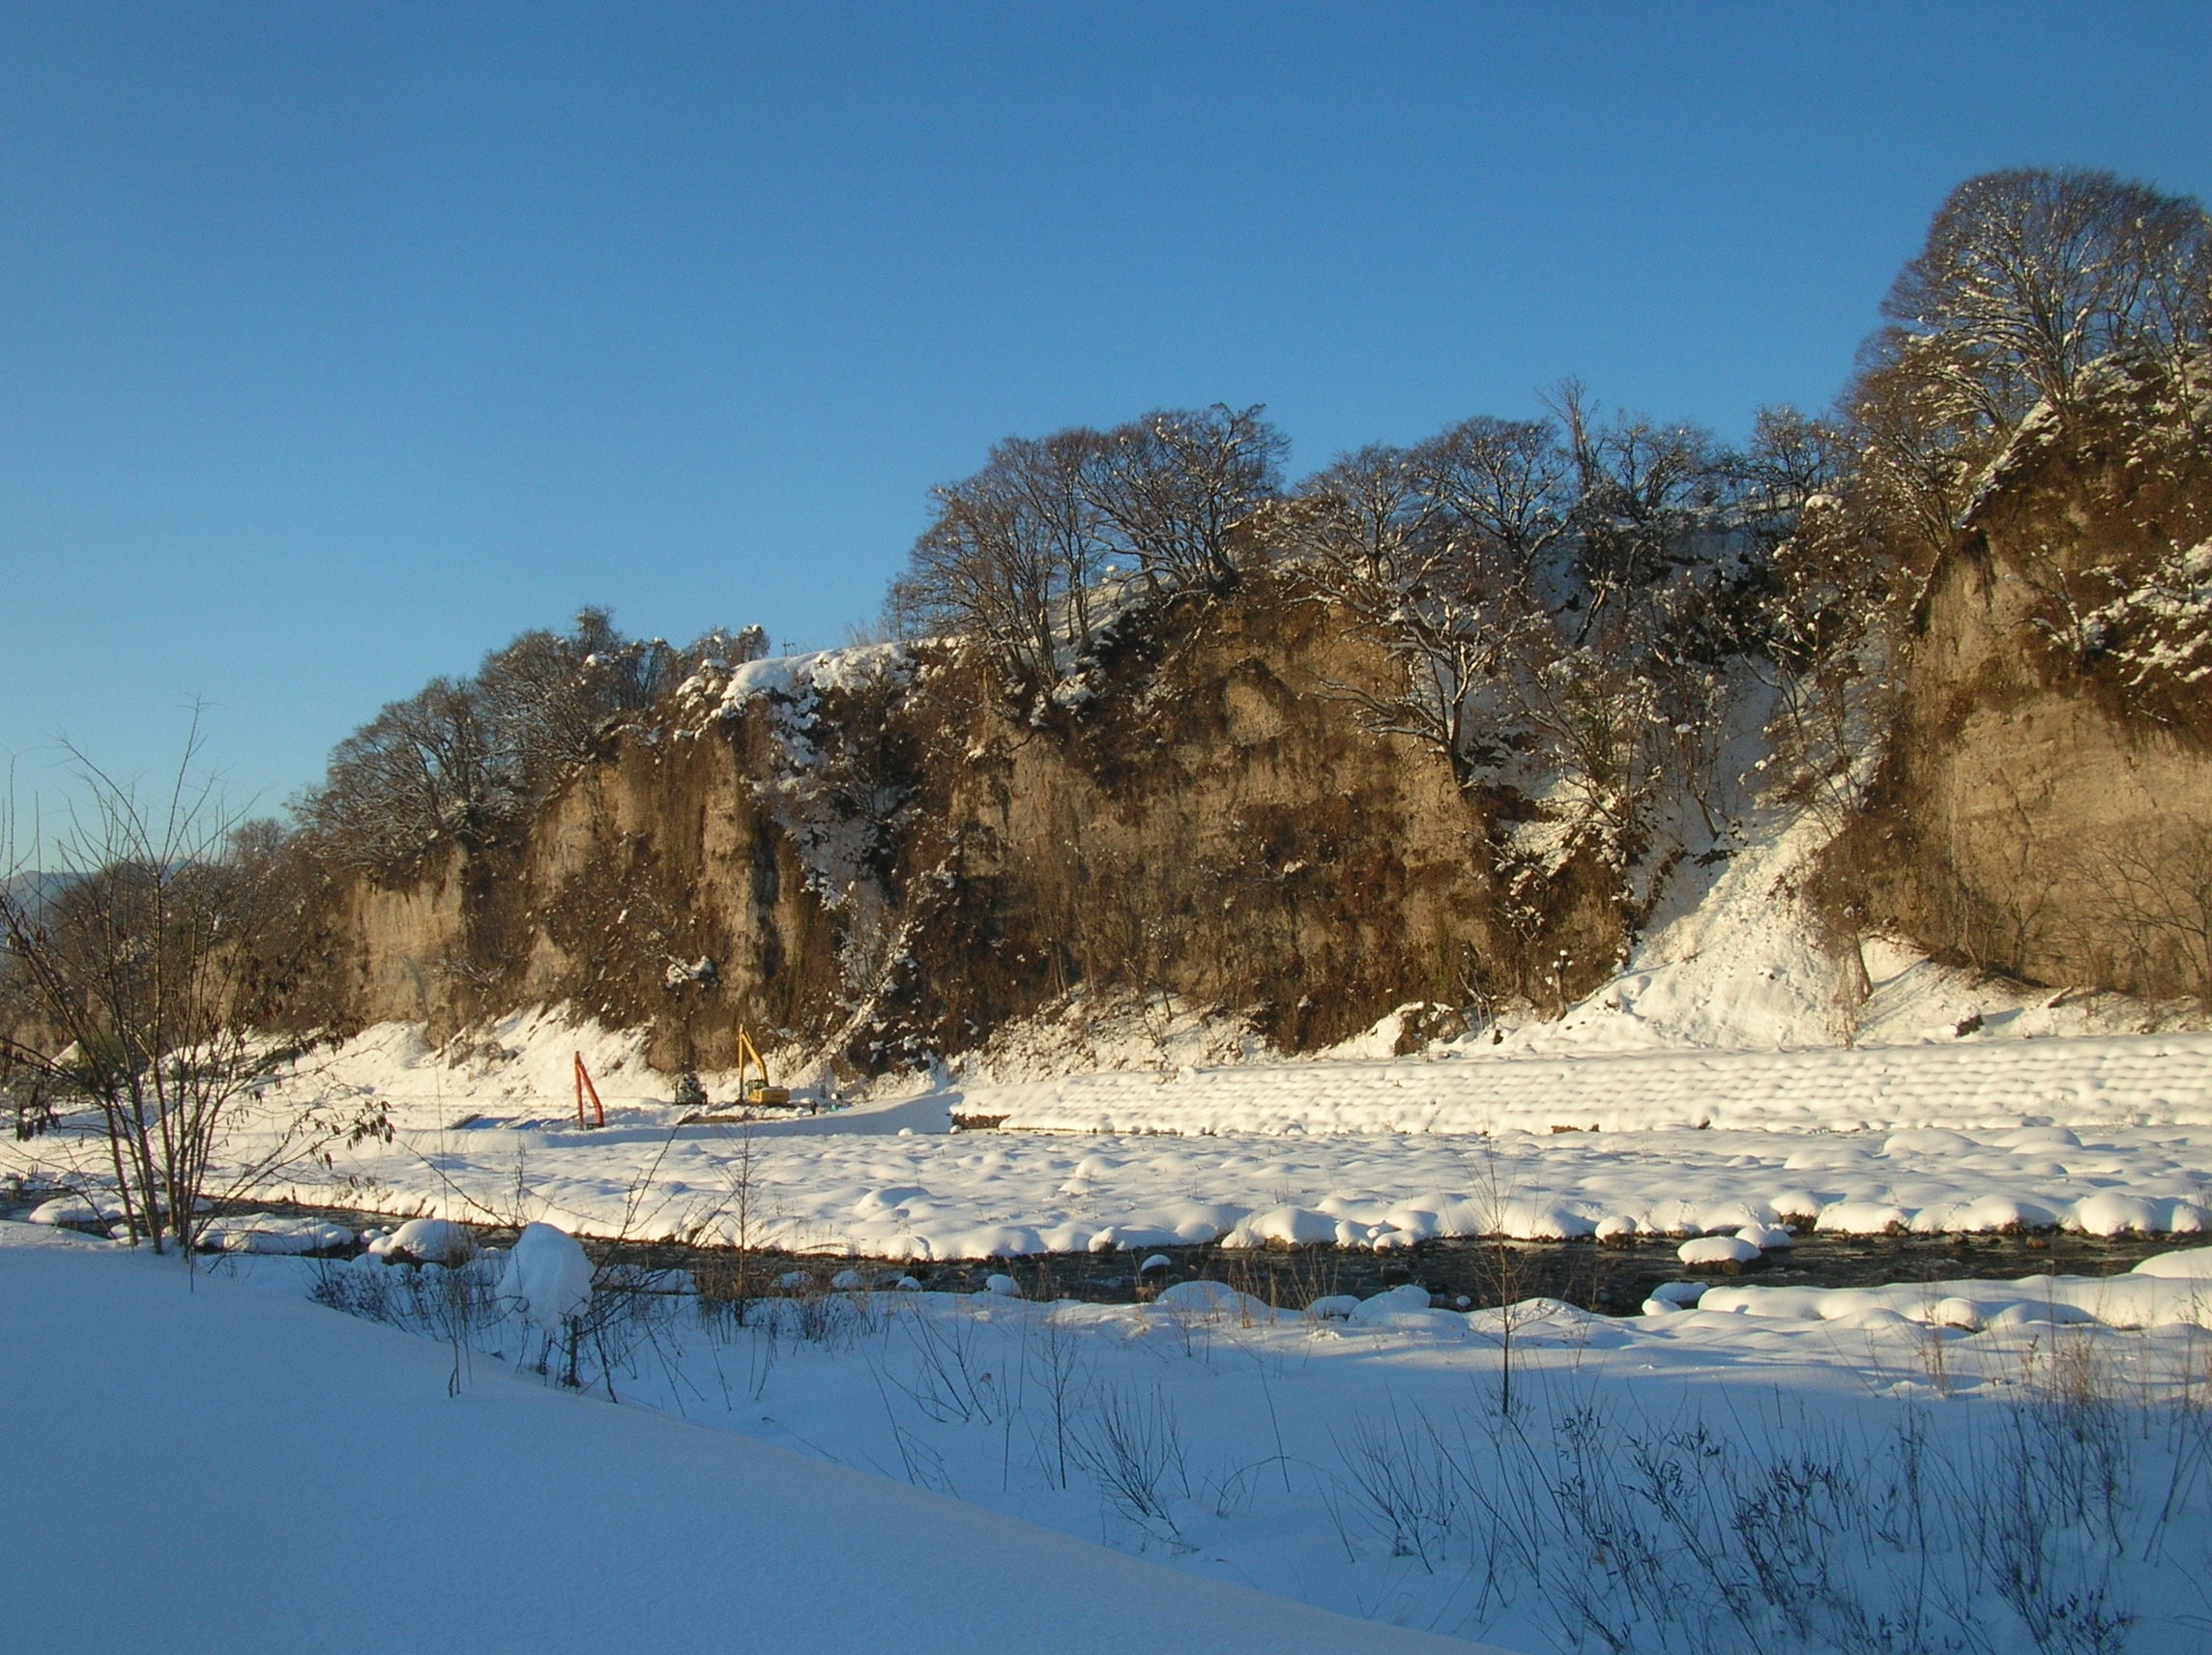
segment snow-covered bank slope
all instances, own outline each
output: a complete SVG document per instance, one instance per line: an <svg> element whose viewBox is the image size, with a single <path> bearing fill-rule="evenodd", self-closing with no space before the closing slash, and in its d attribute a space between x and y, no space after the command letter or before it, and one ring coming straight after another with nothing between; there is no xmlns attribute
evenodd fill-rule
<svg viewBox="0 0 2212 1655"><path fill-rule="evenodd" d="M1716 1128L1839 1131L1938 1127L2212 1125L2212 1035L2197 1034L1799 1051L1696 1051L1506 1060L1467 1058L1185 1069L1170 1081L1144 1071L1097 1074L965 1090L954 1113L998 1118L1009 1128L1089 1132L1456 1132Z"/></svg>
<svg viewBox="0 0 2212 1655"><path fill-rule="evenodd" d="M655 1318L652 1359L585 1367L581 1378L700 1422L941 1490L1009 1515L1337 1611L1542 1651L1633 1650L1639 1655L2109 1653L2203 1655L2209 1421L2201 1404L2210 1248L2166 1252L2121 1277L1922 1283L1856 1291L1712 1287L1698 1307L1608 1319L1544 1299L1464 1313L1412 1283L1283 1315L1215 1280L1183 1280L1146 1304L1100 1304L979 1292L838 1291L756 1301L742 1319L703 1305ZM225 1263L256 1285L395 1310L372 1285L410 1271L369 1257L340 1267L268 1257ZM528 1364L534 1342L509 1320L483 1320L478 1349ZM443 1319L398 1309L398 1321L440 1339ZM1105 1453L1109 1431L1156 1454Z"/></svg>
<svg viewBox="0 0 2212 1655"><path fill-rule="evenodd" d="M186 1279L172 1268L0 1225L1 1450L15 1513L0 1582L0 1642L13 1649L124 1655L157 1647L190 1652L574 1651L596 1655L688 1650L985 1655L1054 1652L1469 1650L1466 1644L1345 1619L1282 1599L1172 1571L937 1495L650 1412L561 1393L482 1361L449 1398L450 1352L431 1343L230 1282Z"/></svg>

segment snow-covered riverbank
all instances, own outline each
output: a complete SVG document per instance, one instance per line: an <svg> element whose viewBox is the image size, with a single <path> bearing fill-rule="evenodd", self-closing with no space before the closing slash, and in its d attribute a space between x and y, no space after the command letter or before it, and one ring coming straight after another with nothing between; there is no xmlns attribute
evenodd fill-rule
<svg viewBox="0 0 2212 1655"><path fill-rule="evenodd" d="M1793 1052L1724 1051L1552 1059L1265 1062L1171 1074L1115 1072L1000 1087L953 1085L826 1114L738 1124L686 1125L624 1037L538 1018L502 1025L493 1055L456 1064L405 1027L378 1028L306 1066L267 1101L270 1113L331 1097L387 1107L396 1136L295 1165L263 1194L321 1205L509 1223L547 1218L580 1234L647 1239L672 1235L874 1257L935 1260L1197 1243L1324 1242L1385 1249L1451 1235L1696 1234L1782 1223L1846 1234L1978 1232L2047 1228L2187 1235L2212 1229L2212 1035L2152 1035ZM82 1121L73 1130L0 1147L0 1171L67 1186L98 1186L104 1157ZM580 1130L560 1089L579 1049L594 1065L611 1113L605 1129ZM953 1131L954 1112L1057 1130Z"/></svg>
<svg viewBox="0 0 2212 1655"><path fill-rule="evenodd" d="M1712 1287L1700 1306L1608 1320L1545 1300L1464 1315L1410 1287L1284 1316L1214 1283L1187 1282L1140 1306L807 1285L744 1308L601 1283L613 1305L582 1350L583 1399L561 1394L543 1332L503 1308L500 1261L483 1261L481 1297L442 1292L435 1266L237 1257L191 1292L175 1268L0 1225L0 1314L17 1336L0 1361L14 1397L15 1493L46 1515L13 1551L7 1577L44 1587L7 1612L33 1646L119 1649L144 1640L153 1605L229 1631L226 1647L875 1648L1423 1647L1312 1615L1301 1603L1529 1652L1608 1647L1704 1655L1759 1649L2193 1652L2212 1620L2204 1313L2212 1250L2174 1252L2111 1281L1947 1282L1839 1294ZM86 1493L150 1486L170 1511L252 1512L251 1524L139 1522ZM311 1293L438 1336L416 1339L295 1301ZM79 1600L93 1557L119 1605L86 1620ZM486 1621L486 1574L516 1583Z"/></svg>
<svg viewBox="0 0 2212 1655"><path fill-rule="evenodd" d="M0 1421L13 1524L0 1579L0 1642L10 1648L117 1655L157 1646L270 1655L509 1650L602 1655L650 1650L1024 1655L1032 1651L1385 1651L1464 1648L1157 1565L897 1482L663 1416L568 1395L481 1360L451 1397L449 1350L290 1297L247 1288L22 1226L0 1226L0 1383L11 1401Z"/></svg>

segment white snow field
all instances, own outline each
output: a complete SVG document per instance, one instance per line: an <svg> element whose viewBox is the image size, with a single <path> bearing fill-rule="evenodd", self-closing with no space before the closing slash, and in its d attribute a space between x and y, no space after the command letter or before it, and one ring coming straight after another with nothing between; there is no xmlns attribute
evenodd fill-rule
<svg viewBox="0 0 2212 1655"><path fill-rule="evenodd" d="M1848 1233L1985 1231L2062 1225L2099 1234L2212 1230L2212 1035L2124 1036L1796 1052L1685 1052L1574 1059L1341 1060L1098 1074L1012 1086L954 1088L800 1119L679 1127L674 1107L630 1097L600 1131L547 1113L531 1072L575 1042L539 1024L524 1057L478 1078L451 1071L405 1031L371 1031L320 1081L389 1099L398 1138L294 1176L298 1196L475 1220L545 1218L583 1234L737 1239L739 1183L750 1186L742 1220L751 1244L920 1261L1216 1241L1392 1246L1492 1232L1547 1239L1613 1231L1694 1234L1787 1220ZM954 1111L1033 1130L951 1134Z"/></svg>
<svg viewBox="0 0 2212 1655"><path fill-rule="evenodd" d="M698 1239L921 1262L1221 1241L1400 1247L1438 1237L1499 1233L1533 1239L1633 1234L1691 1235L1787 1223L1843 1234L1987 1232L2057 1226L2096 1234L2212 1233L2212 1035L2177 1034L1976 1041L1851 1050L1649 1052L1576 1058L1340 1060L1095 1074L1004 1086L960 1085L798 1118L686 1126L627 1038L540 1016L509 1019L493 1031L500 1056L454 1064L401 1025L371 1030L271 1094L273 1112L304 1098L385 1104L396 1137L295 1165L262 1194L320 1205L515 1225L542 1218L579 1234ZM58 1133L0 1147L0 1171L64 1187L78 1201L100 1194L105 1155L88 1118ZM558 1089L577 1050L587 1053L610 1110L606 1128L579 1129ZM236 1220L218 1239L239 1250L302 1250L313 1226ZM954 1111L1031 1129L954 1132Z"/></svg>
<svg viewBox="0 0 2212 1655"><path fill-rule="evenodd" d="M0 1647L23 1651L385 1654L390 1651L897 1652L901 1655L1035 1655L1041 1651L1408 1651L1467 1645L1333 1615L1282 1597L1169 1569L926 1491L644 1409L612 1406L478 1360L451 1397L451 1353L438 1345L314 1305L18 1225L0 1225L0 1458L12 1521L0 1569Z"/></svg>
<svg viewBox="0 0 2212 1655"><path fill-rule="evenodd" d="M1937 1127L2008 1130L2058 1120L2072 1126L2212 1126L2212 1034L2179 1034L1793 1051L1683 1051L1549 1059L1487 1060L1476 1058L1187 1068L1171 1077L1123 1071L970 1089L954 1105L960 1112L1002 1118L1006 1128L1082 1132L1403 1134L1719 1129L1840 1133Z"/></svg>
<svg viewBox="0 0 2212 1655"><path fill-rule="evenodd" d="M125 1571L124 1610L92 1622L119 1649L144 1629L130 1585L162 1586L165 1611L249 1606L227 1647L345 1647L1111 1649L1368 1648L1360 1632L1307 1615L1300 1603L1528 1651L1631 1650L1649 1655L2199 1651L2212 1632L2212 1247L2169 1252L2118 1278L1941 1283L1833 1292L1714 1286L1697 1306L1607 1320L1545 1300L1462 1315L1410 1286L1281 1315L1217 1282L1182 1282L1143 1306L1088 1304L890 1289L849 1270L737 1312L602 1267L574 1396L558 1389L564 1342L504 1290L544 1272L486 1256L465 1269L231 1255L201 1288L132 1259L86 1257L86 1242L64 1255L0 1247L0 1315L10 1328L14 1496L43 1524L7 1566L19 1581L79 1581L86 1557ZM222 1520L182 1524L100 1496L113 1489L203 1502ZM364 1327L276 1295L305 1292L478 1350ZM35 1595L32 1625L75 1635L84 1606L68 1589ZM454 1322L448 1284L474 1279L490 1288L475 1321ZM1074 1536L1159 1561L1182 1580L1095 1552ZM1259 1587L1283 1602L1206 1595L1220 1581ZM775 1455L700 1425L794 1450Z"/></svg>

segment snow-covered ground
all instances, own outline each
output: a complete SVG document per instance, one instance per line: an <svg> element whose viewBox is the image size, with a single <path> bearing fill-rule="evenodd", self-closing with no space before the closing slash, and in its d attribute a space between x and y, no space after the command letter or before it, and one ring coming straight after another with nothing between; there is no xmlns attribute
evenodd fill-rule
<svg viewBox="0 0 2212 1655"><path fill-rule="evenodd" d="M1463 1134L1467 1133L1718 1129L1841 1133L1940 1127L2007 1131L2060 1122L2077 1127L2212 1125L2212 1034L2175 1034L1927 1046L1757 1052L1719 1050L1491 1060L1446 1052L1428 1059L1190 1068L1169 1077L1123 1071L959 1090L954 1109L1021 1129L1077 1132Z"/></svg>
<svg viewBox="0 0 2212 1655"><path fill-rule="evenodd" d="M568 1394L482 1359L456 1373L448 1349L313 1305L24 1226L0 1224L0 1458L12 1518L0 1578L0 1647L98 1655L163 1649L296 1655L300 1651L768 1651L821 1655L1030 1655L1036 1651L1413 1651L1466 1646L1335 1616L1298 1602L1127 1555L922 1489L642 1409Z"/></svg>
<svg viewBox="0 0 2212 1655"><path fill-rule="evenodd" d="M2079 1116L2057 1107L1995 1118L1970 1100L1954 1115L1939 1108L1933 1087L1957 1077L1940 1064L1898 1130L1829 1131L1824 1124L1599 1131L1076 1134L945 1132L946 1095L757 1126L679 1126L634 1118L597 1132L556 1123L453 1125L397 1107L398 1140L291 1175L292 1192L304 1199L509 1223L543 1217L585 1232L636 1238L693 1235L788 1248L925 1261L1220 1240L1402 1245L1444 1235L1574 1236L1608 1229L1692 1234L1785 1220L1856 1233L2072 1225L2097 1234L2212 1229L2212 1125L2027 1125ZM2104 1118L2153 1115L2132 1103ZM1283 1070L1285 1090L1314 1071Z"/></svg>
<svg viewBox="0 0 2212 1655"><path fill-rule="evenodd" d="M943 1260L1226 1240L1396 1247L1442 1236L1502 1233L1530 1239L1624 1233L1691 1234L1782 1222L1849 1234L2068 1228L2098 1234L2212 1231L2212 1035L2184 1034L1969 1041L1847 1050L1664 1052L1576 1058L1343 1060L1098 1074L996 1087L961 1083L826 1113L752 1123L686 1125L626 1038L540 1017L509 1019L458 1067L406 1027L374 1029L272 1095L273 1114L306 1097L387 1106L396 1136L294 1166L263 1193L321 1205L512 1224L546 1218L577 1233L643 1239L684 1237L887 1258ZM72 1130L0 1147L0 1171L96 1195L103 1155L82 1120ZM606 1128L579 1129L562 1089L583 1051L610 1110ZM955 1112L1047 1130L952 1131Z"/></svg>
<svg viewBox="0 0 2212 1655"><path fill-rule="evenodd" d="M0 1580L0 1621L24 1647L138 1648L156 1628L223 1628L225 1648L1399 1648L1302 1606L1538 1651L1961 1650L2199 1650L2212 1624L2212 1248L2166 1254L2120 1279L1935 1284L1831 1294L1716 1286L1699 1306L1613 1321L1544 1300L1470 1315L1430 1305L1417 1287L1282 1316L1215 1283L1187 1282L1138 1307L813 1285L736 1313L601 1277L610 1314L580 1343L582 1398L560 1393L564 1352L508 1291L544 1276L543 1261L480 1260L471 1302L436 1267L238 1256L188 1292L179 1271L86 1243L37 1248L0 1225L0 1311L12 1498L41 1520L18 1527ZM441 1337L416 1339L295 1301L313 1293Z"/></svg>

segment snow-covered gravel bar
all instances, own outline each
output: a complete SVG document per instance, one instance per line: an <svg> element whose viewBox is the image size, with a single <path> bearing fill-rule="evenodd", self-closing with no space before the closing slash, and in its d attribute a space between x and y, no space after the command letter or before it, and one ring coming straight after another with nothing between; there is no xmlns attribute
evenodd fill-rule
<svg viewBox="0 0 2212 1655"><path fill-rule="evenodd" d="M1691 1128L1857 1132L1921 1127L2001 1130L2033 1124L2212 1126L2212 1034L2172 1034L1773 1051L1700 1050L1506 1059L1457 1054L1431 1060L1282 1063L1079 1075L1021 1085L975 1089L962 1097L961 1112L1000 1118L1008 1128L1084 1132L1260 1133L1453 1133L1593 1129L1611 1132Z"/></svg>
<svg viewBox="0 0 2212 1655"><path fill-rule="evenodd" d="M395 1138L296 1164L262 1194L316 1205L512 1224L544 1218L582 1234L689 1238L922 1262L1198 1243L1323 1243L1385 1249L1452 1236L1696 1235L1781 1224L1845 1234L1969 1233L2061 1227L2099 1235L2212 1232L2212 1035L2061 1038L1845 1050L1305 1062L1097 1074L1018 1086L952 1087L807 1118L690 1126L618 1036L543 1025L508 1031L517 1044L491 1060L454 1067L405 1028L372 1030L272 1096L273 1112L308 1100L387 1106ZM0 1146L0 1172L83 1189L98 1183L102 1157L91 1138L66 1133ZM605 1128L578 1129L564 1093L577 1047L586 1049L610 1111ZM954 1117L1006 1118L1000 1131L954 1131Z"/></svg>
<svg viewBox="0 0 2212 1655"><path fill-rule="evenodd" d="M2131 1231L2190 1234L2212 1229L2212 1129L2127 1128L2081 1134L2056 1127L1826 1135L1733 1130L1555 1135L1253 1137L945 1135L793 1131L778 1123L753 1128L666 1128L406 1130L392 1147L340 1161L349 1185L295 1175L289 1191L303 1201L424 1210L477 1222L542 1217L587 1234L734 1239L746 1160L752 1245L927 1261L1221 1241L1392 1246L1498 1232L1531 1239L1579 1237L1630 1223L1638 1233L1694 1234L1787 1220L1846 1233L1981 1231L2063 1225L2105 1235Z"/></svg>

